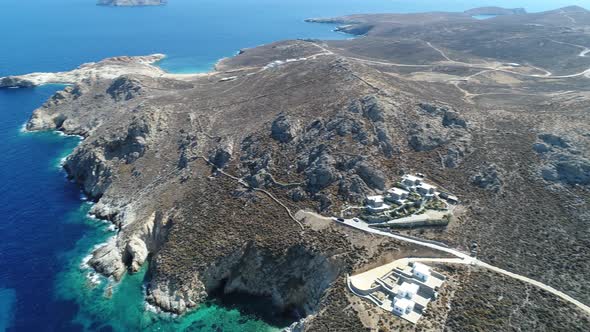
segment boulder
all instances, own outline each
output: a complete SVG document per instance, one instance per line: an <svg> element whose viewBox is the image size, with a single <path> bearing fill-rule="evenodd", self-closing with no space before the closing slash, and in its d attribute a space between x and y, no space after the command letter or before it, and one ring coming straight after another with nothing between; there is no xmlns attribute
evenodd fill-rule
<svg viewBox="0 0 590 332"><path fill-rule="evenodd" d="M458 112L449 110L448 110L444 112L442 123L444 127L455 127L466 128L467 124L465 120L460 116Z"/></svg>

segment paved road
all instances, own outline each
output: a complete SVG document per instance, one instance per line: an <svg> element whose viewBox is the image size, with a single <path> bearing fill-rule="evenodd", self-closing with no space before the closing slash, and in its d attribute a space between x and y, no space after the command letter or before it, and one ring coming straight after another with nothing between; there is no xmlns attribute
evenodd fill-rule
<svg viewBox="0 0 590 332"><path fill-rule="evenodd" d="M590 316L590 307L568 295L550 286L525 276L519 275L483 262L460 251L431 243L409 238L372 228L366 223L362 221L355 221L352 219L347 219L339 223L358 230L382 236L393 238L397 240L411 243L451 254L462 260L454 262L457 263L467 264L482 267L507 276L527 283L542 289L566 301L571 303L585 312ZM304 212L320 218L324 218L331 219L314 213L308 212Z"/></svg>

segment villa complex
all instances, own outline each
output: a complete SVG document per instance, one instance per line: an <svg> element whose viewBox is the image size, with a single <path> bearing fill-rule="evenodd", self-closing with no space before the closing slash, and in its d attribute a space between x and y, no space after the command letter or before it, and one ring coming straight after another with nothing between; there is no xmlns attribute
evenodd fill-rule
<svg viewBox="0 0 590 332"><path fill-rule="evenodd" d="M443 275L433 270L427 265L407 259L401 259L355 276L348 276L347 283L350 290L356 295L371 302L382 309L413 323L418 321L427 308L428 303L438 297L438 290L446 279Z"/></svg>
<svg viewBox="0 0 590 332"><path fill-rule="evenodd" d="M365 212L359 218L373 225L379 225L391 227L415 227L425 225L446 225L451 215L451 204L458 204L458 198L449 193L439 190L436 186L425 181L423 175L411 175L407 174L402 177L400 181L382 195L368 196L366 200Z"/></svg>

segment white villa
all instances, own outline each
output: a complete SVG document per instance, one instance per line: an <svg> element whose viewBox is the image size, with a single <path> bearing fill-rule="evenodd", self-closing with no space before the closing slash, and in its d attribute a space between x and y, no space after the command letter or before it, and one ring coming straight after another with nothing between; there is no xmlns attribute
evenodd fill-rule
<svg viewBox="0 0 590 332"><path fill-rule="evenodd" d="M422 183L422 179L416 176L415 176L407 174L402 177L402 182L401 180L402 185L403 185L409 188L412 187L414 187Z"/></svg>
<svg viewBox="0 0 590 332"><path fill-rule="evenodd" d="M372 212L381 212L390 209L391 207L390 205L385 203L384 200L384 196L382 195L377 195L375 196L368 196L366 200L367 205L367 209L371 211Z"/></svg>
<svg viewBox="0 0 590 332"><path fill-rule="evenodd" d="M416 188L417 192L423 196L427 197L429 196L433 196L435 193L437 188L435 186L425 183L420 183Z"/></svg>
<svg viewBox="0 0 590 332"><path fill-rule="evenodd" d="M384 197L380 195L376 195L378 196L368 196L367 198L367 202L370 207L375 208L379 208L383 207L384 203Z"/></svg>
<svg viewBox="0 0 590 332"><path fill-rule="evenodd" d="M396 202L400 202L408 198L409 192L403 189L395 187L393 187L387 191L388 197L391 200Z"/></svg>
<svg viewBox="0 0 590 332"><path fill-rule="evenodd" d="M371 302L380 308L412 323L416 324L426 309L430 301L438 299L438 290L447 278L436 271L430 269L427 265L406 259L400 259L353 276L347 276L347 284L352 293Z"/></svg>
<svg viewBox="0 0 590 332"><path fill-rule="evenodd" d="M413 311L415 303L412 301L406 298L398 298L394 303L393 308L393 312L398 315L401 316L408 314Z"/></svg>
<svg viewBox="0 0 590 332"><path fill-rule="evenodd" d="M419 263L414 263L412 269L412 273L415 278L425 282L430 278L431 272L429 267L423 264Z"/></svg>
<svg viewBox="0 0 590 332"><path fill-rule="evenodd" d="M411 300L418 292L419 288L419 285L413 283L403 282L399 288L398 290L397 297L402 298L406 298Z"/></svg>

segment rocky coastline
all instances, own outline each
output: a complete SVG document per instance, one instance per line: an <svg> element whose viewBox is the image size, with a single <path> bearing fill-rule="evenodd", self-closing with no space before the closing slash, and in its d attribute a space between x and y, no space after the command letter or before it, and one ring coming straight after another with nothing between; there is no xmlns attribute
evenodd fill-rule
<svg viewBox="0 0 590 332"><path fill-rule="evenodd" d="M560 245L554 234L566 235L573 244L585 240L569 229L585 217L576 210L562 211L557 198L575 201L587 191L587 138L584 124L586 100L549 93L534 101L517 97L503 99L503 109L486 97L514 89L546 91L553 88L533 74L542 65L556 72L570 53L535 66L507 67L505 58L494 59L484 53L488 45L470 34L473 29L496 32L495 22L474 23L465 13L351 16L313 22L348 24L347 30L367 35L361 39L342 41L290 40L244 50L234 57L221 60L210 74L170 75L154 65L163 55L111 58L64 73L41 73L0 78L0 87L30 87L50 83L70 84L33 113L26 130L56 130L85 137L64 163L65 171L95 203L90 213L117 226L117 235L93 252L88 264L103 275L119 280L126 273L134 273L149 261L146 301L165 311L182 314L197 307L214 292L237 292L269 297L278 311L306 318L303 330L362 329L363 314L352 310L352 301L346 294L343 276L395 257L441 255L415 246L358 232L297 211L313 211L336 216L345 206L363 205L366 195L381 194L404 172L426 172L439 184L466 199L466 215L443 230L416 230L422 236L465 249L477 238L484 260L501 260L511 267L533 271L549 282L556 282L538 268L538 259L505 250L516 241L503 231L513 229L527 248L538 249L541 239ZM487 46L467 51L453 39L438 47L427 41L397 40L409 30L425 38L440 32L440 23ZM583 263L561 281L572 286L588 269ZM509 224L539 219L535 232L520 231ZM564 232L543 233L544 221L563 228ZM543 22L562 21L559 13L546 13ZM503 24L521 27L525 15ZM567 116L555 108L556 103L569 106ZM518 53L520 45L512 45L507 57ZM589 291L580 285L577 292L590 298ZM566 214L570 224L557 223ZM493 63L496 69L475 68ZM405 47L390 48L390 43L401 43ZM425 19L423 26L416 25L416 18ZM522 81L504 77L512 73Z"/></svg>

